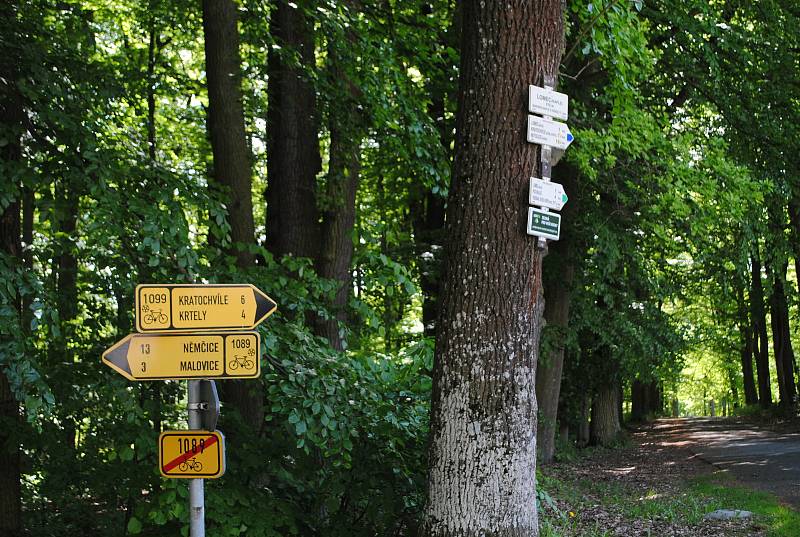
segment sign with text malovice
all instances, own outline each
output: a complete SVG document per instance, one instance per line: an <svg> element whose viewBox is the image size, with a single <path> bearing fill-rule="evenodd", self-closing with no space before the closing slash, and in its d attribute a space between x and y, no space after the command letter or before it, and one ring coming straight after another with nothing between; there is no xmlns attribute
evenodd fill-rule
<svg viewBox="0 0 800 537"><path fill-rule="evenodd" d="M154 332L166 333L205 330L248 330L254 328L276 310L276 303L259 289L249 284L207 284L203 285L153 284L137 285L135 296L136 306L136 330L143 333Z"/></svg>
<svg viewBox="0 0 800 537"><path fill-rule="evenodd" d="M218 431L190 430L192 431L166 431L160 434L158 443L159 451L159 466L161 475L170 478L200 478L207 479L220 477L225 472L225 459L224 436Z"/></svg>
<svg viewBox="0 0 800 537"><path fill-rule="evenodd" d="M529 111L532 113L547 116L564 120L568 120L568 95L549 89L531 85L529 87Z"/></svg>
<svg viewBox="0 0 800 537"><path fill-rule="evenodd" d="M560 222L561 218L559 214L539 210L533 207L528 207L527 230L527 234L553 240L559 240L560 234Z"/></svg>
<svg viewBox="0 0 800 537"><path fill-rule="evenodd" d="M260 376L260 334L256 332L213 332L209 333L174 334L130 334L103 353L102 358L104 363L130 380L141 381L145 380L239 378L256 378Z"/></svg>
<svg viewBox="0 0 800 537"><path fill-rule="evenodd" d="M551 146L560 149L566 149L573 142L574 138L567 125L563 123L561 123L537 116L528 115L527 141L532 143Z"/></svg>
<svg viewBox="0 0 800 537"><path fill-rule="evenodd" d="M529 204L550 208L556 210L561 210L568 200L568 198L561 184L543 180L536 178L530 178Z"/></svg>

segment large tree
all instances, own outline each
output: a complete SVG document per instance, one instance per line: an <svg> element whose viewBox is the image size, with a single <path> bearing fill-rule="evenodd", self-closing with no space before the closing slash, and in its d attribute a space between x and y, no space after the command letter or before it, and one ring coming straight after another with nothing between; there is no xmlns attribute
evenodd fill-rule
<svg viewBox="0 0 800 537"><path fill-rule="evenodd" d="M535 501L536 419L535 374L543 307L541 272L542 253L525 231L527 180L537 167L536 150L525 142L527 86L557 74L563 47L563 15L561 2L547 1L526 2L472 1L464 3L456 142L451 194L447 214L447 236L442 299L437 331L432 410L428 502L424 515L422 536L529 536L538 534L538 519Z"/></svg>
<svg viewBox="0 0 800 537"><path fill-rule="evenodd" d="M253 264L253 255L246 248L254 242L254 227L251 190L250 153L246 141L240 77L239 35L237 25L237 4L232 0L203 0L203 20L208 94L209 98L208 130L213 152L213 181L222 191L229 213L229 219L236 263L239 268L247 268ZM264 422L263 397L257 387L261 384L250 381L227 381L223 387L223 398L239 411L244 419L254 430L259 431Z"/></svg>
<svg viewBox="0 0 800 537"><path fill-rule="evenodd" d="M20 200L21 188L13 165L21 156L20 138L25 118L22 95L17 87L19 62L16 54L3 54L0 58L0 137L4 138L5 144L0 149L0 177L4 177L0 186L7 197L3 202L0 214L0 267L5 271L14 272L22 259ZM20 408L5 370L10 364L4 364L0 369L0 537L19 535L22 528L20 494L20 448L16 433L19 428ZM0 21L4 28L14 30L15 7L12 3L0 10ZM11 308L21 315L21 297L15 292ZM3 332L9 334L22 327L4 327ZM0 345L6 348L11 342L0 340Z"/></svg>

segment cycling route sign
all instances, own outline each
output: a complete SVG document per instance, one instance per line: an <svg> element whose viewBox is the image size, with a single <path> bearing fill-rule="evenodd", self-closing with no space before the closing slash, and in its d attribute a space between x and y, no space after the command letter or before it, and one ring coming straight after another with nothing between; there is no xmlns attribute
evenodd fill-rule
<svg viewBox="0 0 800 537"><path fill-rule="evenodd" d="M102 358L104 363L128 379L133 381L180 379L234 379L255 378L260 377L261 341L259 332L210 332L204 333L170 334L130 334L103 353Z"/></svg>
<svg viewBox="0 0 800 537"><path fill-rule="evenodd" d="M159 455L159 466L161 475L168 478L178 478L205 479L218 478L225 473L225 456L224 435L218 431L209 431L193 430L191 431L165 431L160 434L158 443Z"/></svg>
<svg viewBox="0 0 800 537"><path fill-rule="evenodd" d="M204 330L252 330L276 310L276 303L262 291L250 284L141 284L136 287L135 297L136 330L141 333L168 333Z"/></svg>

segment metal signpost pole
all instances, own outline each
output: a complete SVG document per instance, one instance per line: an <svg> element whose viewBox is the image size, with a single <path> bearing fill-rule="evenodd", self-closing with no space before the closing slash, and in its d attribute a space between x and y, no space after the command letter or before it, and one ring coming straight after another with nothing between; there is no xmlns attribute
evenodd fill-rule
<svg viewBox="0 0 800 537"><path fill-rule="evenodd" d="M205 537L204 504L204 479L189 479L189 505L190 527L190 537ZM202 422L201 415L203 408L201 397L201 380L188 380L188 425L190 430L198 430L202 429Z"/></svg>
<svg viewBox="0 0 800 537"><path fill-rule="evenodd" d="M542 180L548 182L551 180L552 169L551 165L552 155L552 147L548 145L540 145L541 176ZM555 84L555 76L545 74L543 77L543 87L547 90L554 90ZM547 247L547 239L540 237L538 239L538 247L544 251ZM542 207L542 211L548 211L548 208ZM551 119L549 116L543 116L547 119Z"/></svg>

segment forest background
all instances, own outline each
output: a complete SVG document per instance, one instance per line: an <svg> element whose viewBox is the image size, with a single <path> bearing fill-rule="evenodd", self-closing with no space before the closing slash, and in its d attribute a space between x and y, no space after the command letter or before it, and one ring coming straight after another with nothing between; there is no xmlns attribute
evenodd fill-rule
<svg viewBox="0 0 800 537"><path fill-rule="evenodd" d="M186 530L185 485L159 477L155 439L162 429L184 427L185 396L182 382L130 383L100 363L101 351L133 330L133 290L141 282L249 282L276 299L280 309L261 329L265 359L260 383L220 383L229 462L224 479L207 483L207 526L216 535L414 535L424 503L430 390L457 101L461 11L454 2L344 0L156 2L13 0L0 7L0 373L0 519L31 534L164 535ZM638 420L659 412L703 413L708 401L795 410L797 374L794 354L800 265L799 89L800 9L794 1L576 1L565 6L566 41L558 87L570 97L570 127L577 138L552 174L568 191L561 240L551 244L544 265L545 318L538 377L540 461L552 460L558 440L580 445L613 443L625 413ZM522 107L528 85L541 81L519 80Z"/></svg>

